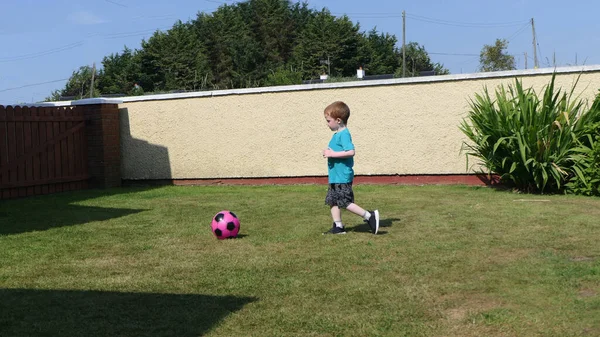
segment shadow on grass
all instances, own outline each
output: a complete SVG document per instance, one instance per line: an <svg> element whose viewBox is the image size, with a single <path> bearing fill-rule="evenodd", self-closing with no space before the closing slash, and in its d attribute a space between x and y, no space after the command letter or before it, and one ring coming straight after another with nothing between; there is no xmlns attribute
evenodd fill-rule
<svg viewBox="0 0 600 337"><path fill-rule="evenodd" d="M387 231L383 231L380 229L388 227L392 227L393 223L402 220L399 218L386 218L384 219L380 219L380 228L378 232L378 235L382 235L387 234ZM346 229L347 231L356 232L360 232L371 233L371 229L367 223L363 223L353 227L347 227Z"/></svg>
<svg viewBox="0 0 600 337"><path fill-rule="evenodd" d="M96 221L103 221L141 212L144 210L108 208L94 207L71 205L66 205L45 214L34 213L28 219L21 221L6 221L10 216L4 218L5 222L0 228L0 235L4 235L17 234L35 231L41 231L61 227L78 225ZM0 222L4 222L2 219L0 215Z"/></svg>
<svg viewBox="0 0 600 337"><path fill-rule="evenodd" d="M239 240L244 238L248 236L248 235L243 234L239 234L235 237L230 237L223 239L224 241L227 240ZM216 239L218 240L219 239L215 237L215 239Z"/></svg>
<svg viewBox="0 0 600 337"><path fill-rule="evenodd" d="M24 191L0 183L0 197L15 197L0 200L0 236L45 230L53 228L77 225L95 221L102 221L140 212L144 210L120 208L106 208L75 205L76 202L94 198L133 193L166 185L173 184L171 180L165 180L158 186L145 186L141 188L121 188L99 189L71 190L73 186L68 182L54 183L47 185L44 192L65 191L45 195L39 194L44 190L41 185L30 186L28 192L36 191L37 196L15 198ZM122 157L121 162L121 167L125 174L162 178L171 177L170 160L169 152L167 147L151 143L146 140L133 137L131 133L131 127L130 114L127 108L120 108L119 113L120 137ZM89 180L89 186L104 185L101 178L90 171L92 176ZM19 183L27 181L20 176L17 182ZM54 151L54 147L49 147L45 150ZM85 162L87 160L84 155L81 159ZM53 151L48 156L54 156ZM19 169L25 169L22 164Z"/></svg>
<svg viewBox="0 0 600 337"><path fill-rule="evenodd" d="M117 188L105 190L98 189L94 190L75 191L3 201L0 204L0 235L6 235L17 234L83 224L95 221L103 221L121 217L145 211L144 209L111 208L79 205L75 203L83 200L145 191L151 189L151 186L146 188Z"/></svg>
<svg viewBox="0 0 600 337"><path fill-rule="evenodd" d="M183 294L120 293L116 292L10 289L9 289L0 289L0 336L178 336L187 337L203 335L230 314L243 308L246 304L254 302L258 298L248 297L222 296Z"/></svg>

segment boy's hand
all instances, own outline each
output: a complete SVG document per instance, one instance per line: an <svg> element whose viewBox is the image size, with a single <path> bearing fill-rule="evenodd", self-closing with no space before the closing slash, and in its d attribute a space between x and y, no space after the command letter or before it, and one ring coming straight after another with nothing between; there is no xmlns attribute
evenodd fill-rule
<svg viewBox="0 0 600 337"><path fill-rule="evenodd" d="M349 158L354 156L355 155L355 151L354 149L345 151L341 151L337 152L331 149L332 148L328 148L324 150L323 151L323 157L326 158Z"/></svg>
<svg viewBox="0 0 600 337"><path fill-rule="evenodd" d="M328 149L323 150L323 157L326 158L332 157L334 152L336 152L330 149L332 148L326 148Z"/></svg>

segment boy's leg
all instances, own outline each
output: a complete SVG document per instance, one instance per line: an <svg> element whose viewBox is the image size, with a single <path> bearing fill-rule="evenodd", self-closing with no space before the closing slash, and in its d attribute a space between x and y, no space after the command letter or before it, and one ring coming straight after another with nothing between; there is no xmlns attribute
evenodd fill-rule
<svg viewBox="0 0 600 337"><path fill-rule="evenodd" d="M341 211L339 207L337 206L330 206L331 208L331 213L333 220L333 224L332 228L328 231L323 233L324 234L346 234L341 218Z"/></svg>
<svg viewBox="0 0 600 337"><path fill-rule="evenodd" d="M331 206L331 213L333 221L338 227L343 227L342 221L341 212L340 208L337 206Z"/></svg>
<svg viewBox="0 0 600 337"><path fill-rule="evenodd" d="M346 209L351 212L364 218L366 211L355 203L352 203L348 205Z"/></svg>
<svg viewBox="0 0 600 337"><path fill-rule="evenodd" d="M341 212L339 205L338 207L340 197L339 192L339 187L335 184L330 184L328 190L327 195L325 199L325 203L330 206L330 210L332 217L333 221L333 225L331 229L323 234L346 234L342 221Z"/></svg>
<svg viewBox="0 0 600 337"><path fill-rule="evenodd" d="M362 217L367 222L370 227L373 234L377 234L379 227L379 211L377 210L371 211L367 211L352 202L351 204L347 206L347 210L353 213Z"/></svg>

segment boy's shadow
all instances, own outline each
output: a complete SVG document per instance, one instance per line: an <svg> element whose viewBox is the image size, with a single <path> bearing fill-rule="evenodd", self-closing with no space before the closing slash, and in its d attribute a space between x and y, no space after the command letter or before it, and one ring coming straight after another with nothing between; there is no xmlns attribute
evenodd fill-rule
<svg viewBox="0 0 600 337"><path fill-rule="evenodd" d="M379 223L380 228L377 234L378 235L382 235L387 234L387 231L382 231L381 229L386 227L390 227L396 222L402 220L399 218L387 218L385 219L380 219L380 225ZM348 227L347 226L346 231L353 232L362 232L371 233L371 229L367 223L363 223L353 227Z"/></svg>

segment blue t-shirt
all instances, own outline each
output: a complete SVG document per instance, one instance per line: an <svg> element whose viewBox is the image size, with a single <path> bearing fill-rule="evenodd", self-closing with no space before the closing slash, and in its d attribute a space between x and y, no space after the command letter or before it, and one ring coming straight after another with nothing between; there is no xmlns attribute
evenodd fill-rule
<svg viewBox="0 0 600 337"><path fill-rule="evenodd" d="M352 183L354 175L353 167L354 161L352 156L347 158L328 158L328 179L329 183ZM344 129L335 133L329 143L328 147L336 152L354 150L354 146L351 135L348 129L344 127Z"/></svg>

